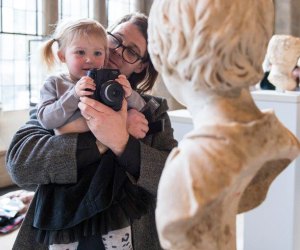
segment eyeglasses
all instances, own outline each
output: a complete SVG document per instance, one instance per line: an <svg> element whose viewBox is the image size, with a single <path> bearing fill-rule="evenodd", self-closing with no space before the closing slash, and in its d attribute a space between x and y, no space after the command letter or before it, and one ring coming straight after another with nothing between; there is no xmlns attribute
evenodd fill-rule
<svg viewBox="0 0 300 250"><path fill-rule="evenodd" d="M144 61L144 58L141 56L131 48L126 46L122 44L123 41L111 33L109 32L107 32L109 36L108 37L109 48L113 50L115 50L121 47L122 47L122 56L123 60L130 64L133 64L139 60Z"/></svg>

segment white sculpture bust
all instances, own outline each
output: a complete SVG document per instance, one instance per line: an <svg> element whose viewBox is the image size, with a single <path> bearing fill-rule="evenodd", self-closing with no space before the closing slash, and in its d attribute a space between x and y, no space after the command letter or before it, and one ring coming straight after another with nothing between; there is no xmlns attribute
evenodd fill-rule
<svg viewBox="0 0 300 250"><path fill-rule="evenodd" d="M220 1L214 0L154 0L149 18L149 51L155 67L161 74L169 92L191 112L194 128L171 153L167 161L159 183L156 214L156 221L160 241L163 249L182 250L232 250L236 248L235 230L236 214L253 208L260 204L264 199L270 183L300 152L300 146L297 138L280 123L272 111L262 112L257 108L249 92L249 86L254 85L262 78L262 63L272 31L274 6L272 0L224 0Z"/></svg>
<svg viewBox="0 0 300 250"><path fill-rule="evenodd" d="M276 90L284 91L285 90L291 91L296 89L297 85L298 85L292 75L292 71L296 66L300 67L300 38L295 37L290 35L274 35L271 39L268 46L267 53L266 57L269 62L271 66L270 75L269 73L268 79L276 88Z"/></svg>

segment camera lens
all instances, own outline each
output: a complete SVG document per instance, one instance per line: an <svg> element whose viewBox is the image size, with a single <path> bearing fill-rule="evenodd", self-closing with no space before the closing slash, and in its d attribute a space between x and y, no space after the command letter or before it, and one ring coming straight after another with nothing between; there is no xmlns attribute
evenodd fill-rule
<svg viewBox="0 0 300 250"><path fill-rule="evenodd" d="M114 101L121 99L119 98L123 98L122 87L120 89L120 85L115 83L113 83L109 85L105 88L105 92L104 94L106 99L107 99L111 102L116 102Z"/></svg>
<svg viewBox="0 0 300 250"><path fill-rule="evenodd" d="M115 110L120 110L121 108L124 95L124 91L122 87L118 82L112 80L102 84L101 89L101 94L100 92L101 99L105 104L111 107Z"/></svg>

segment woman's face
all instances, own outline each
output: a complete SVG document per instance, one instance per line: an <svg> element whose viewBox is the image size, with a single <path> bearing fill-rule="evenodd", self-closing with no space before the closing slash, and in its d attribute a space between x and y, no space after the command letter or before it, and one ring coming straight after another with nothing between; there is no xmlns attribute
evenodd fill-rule
<svg viewBox="0 0 300 250"><path fill-rule="evenodd" d="M141 57L144 57L146 53L147 45L145 38L135 25L130 22L126 22L117 26L111 33L121 41L122 41L122 45L126 46L128 48ZM109 59L107 65L108 68L115 69L119 69L121 73L125 75L128 79L133 72L140 73L147 66L140 59L132 64L125 61L122 57L122 53L124 48L121 46L115 50L110 49L109 54ZM108 36L108 47L110 47L110 40Z"/></svg>

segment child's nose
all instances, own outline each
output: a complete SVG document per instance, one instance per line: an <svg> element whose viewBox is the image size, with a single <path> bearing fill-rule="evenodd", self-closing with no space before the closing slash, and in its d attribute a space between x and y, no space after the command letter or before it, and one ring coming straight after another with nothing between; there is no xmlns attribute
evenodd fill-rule
<svg viewBox="0 0 300 250"><path fill-rule="evenodd" d="M85 60L87 61L85 62L91 62L92 60L90 56L86 56Z"/></svg>
<svg viewBox="0 0 300 250"><path fill-rule="evenodd" d="M85 58L86 62L93 62L95 60L95 56L92 54L86 54Z"/></svg>

